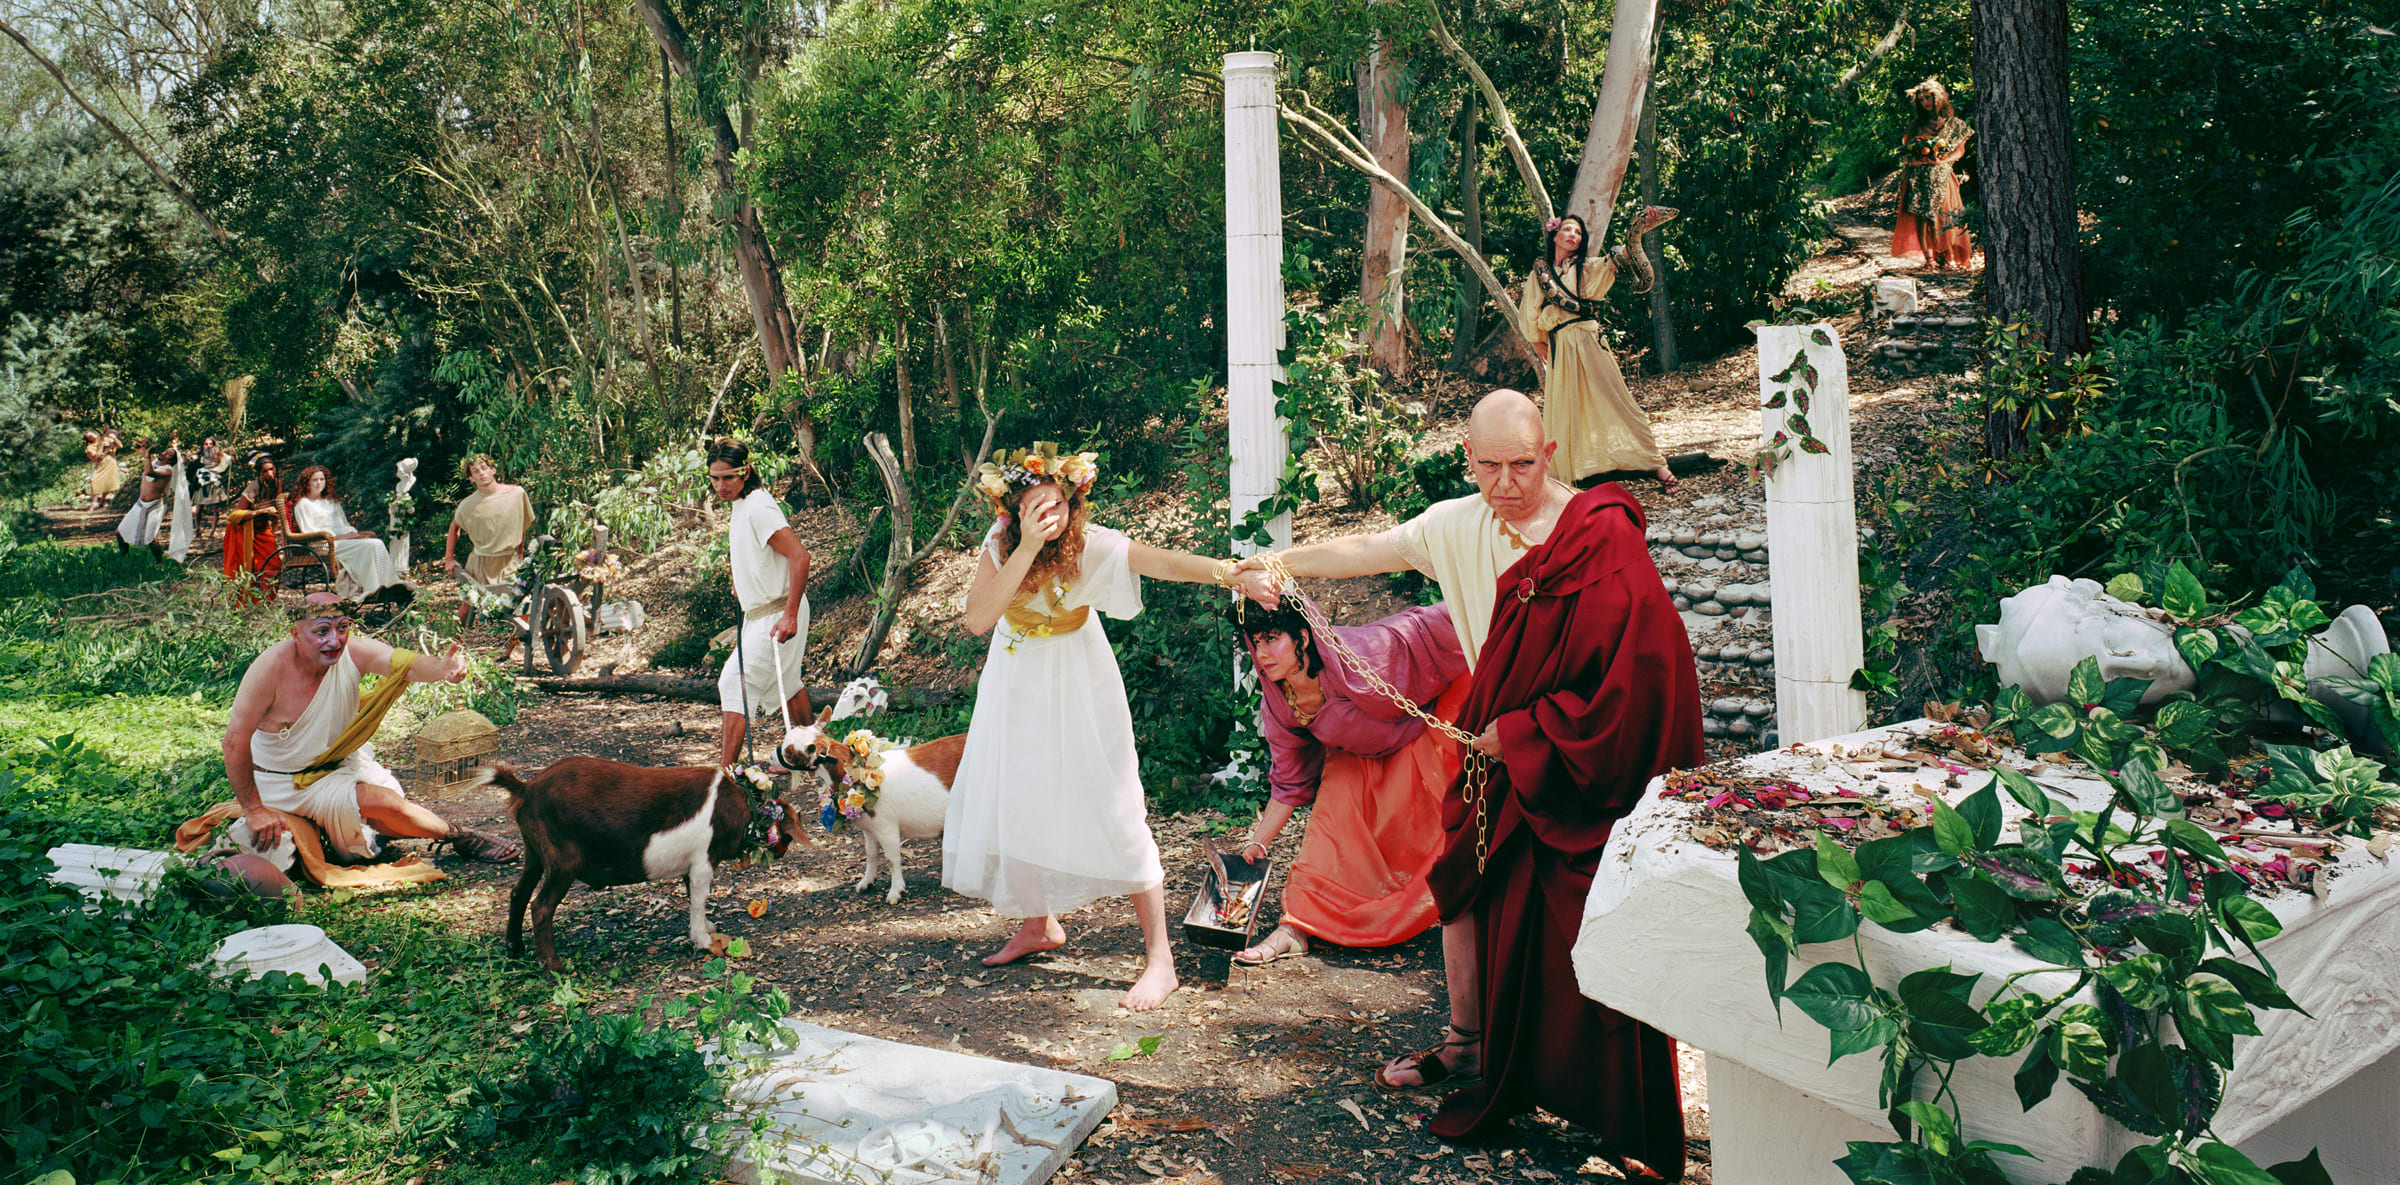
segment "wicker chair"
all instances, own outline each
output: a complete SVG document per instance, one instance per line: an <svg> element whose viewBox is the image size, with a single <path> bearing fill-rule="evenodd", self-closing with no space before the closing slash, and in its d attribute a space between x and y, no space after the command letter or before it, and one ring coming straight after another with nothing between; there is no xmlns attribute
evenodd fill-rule
<svg viewBox="0 0 2400 1185"><path fill-rule="evenodd" d="M294 499L286 498L281 505L284 533L281 549L283 579L288 586L293 583L295 571L299 574L297 586L305 591L312 581L309 572L314 571L314 582L330 590L338 576L339 568L331 532L301 532L297 530L293 511Z"/></svg>

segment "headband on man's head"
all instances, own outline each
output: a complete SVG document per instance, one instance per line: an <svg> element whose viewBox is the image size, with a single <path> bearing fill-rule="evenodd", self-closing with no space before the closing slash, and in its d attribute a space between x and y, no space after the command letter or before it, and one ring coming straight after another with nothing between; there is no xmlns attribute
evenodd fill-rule
<svg viewBox="0 0 2400 1185"><path fill-rule="evenodd" d="M286 612L288 620L294 624L320 618L347 619L342 598L330 592L320 591L306 595Z"/></svg>

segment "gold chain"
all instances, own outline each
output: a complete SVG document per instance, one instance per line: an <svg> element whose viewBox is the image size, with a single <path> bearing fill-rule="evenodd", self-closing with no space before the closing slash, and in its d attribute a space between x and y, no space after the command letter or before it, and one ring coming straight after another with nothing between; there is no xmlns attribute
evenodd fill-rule
<svg viewBox="0 0 2400 1185"><path fill-rule="evenodd" d="M1294 599L1319 639L1343 659L1347 672L1430 728L1463 746L1466 799L1476 821L1476 854L1479 875L1484 871L1489 859L1489 816L1486 808L1490 763L1488 756L1475 747L1476 737L1429 713L1396 688L1335 634L1320 607L1301 590L1278 553L1264 552L1259 556L1266 571L1278 582L1280 595Z"/></svg>

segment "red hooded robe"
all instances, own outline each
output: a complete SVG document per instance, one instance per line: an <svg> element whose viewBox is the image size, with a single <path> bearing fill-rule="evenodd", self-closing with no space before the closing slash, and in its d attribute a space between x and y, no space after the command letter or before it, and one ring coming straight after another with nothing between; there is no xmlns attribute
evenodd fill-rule
<svg viewBox="0 0 2400 1185"><path fill-rule="evenodd" d="M1502 574L1500 594L1458 725L1476 735L1497 720L1503 759L1491 766L1485 796L1489 859L1478 871L1478 831L1463 777L1444 805L1445 849L1428 876L1442 918L1472 914L1480 925L1484 1082L1447 1098L1431 1129L1441 1138L1469 1138L1537 1106L1600 1134L1614 1150L1673 1178L1685 1163L1674 1043L1664 1035L1581 995L1570 958L1596 867L1614 822L1632 810L1652 776L1703 762L1696 669L1687 633L1648 554L1640 503L1613 482L1577 495L1548 539Z"/></svg>

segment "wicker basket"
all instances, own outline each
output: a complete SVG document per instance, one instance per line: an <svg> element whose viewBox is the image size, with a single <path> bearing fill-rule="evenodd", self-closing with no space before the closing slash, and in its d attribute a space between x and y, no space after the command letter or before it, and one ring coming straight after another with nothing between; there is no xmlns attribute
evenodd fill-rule
<svg viewBox="0 0 2400 1185"><path fill-rule="evenodd" d="M480 713L462 709L434 717L415 735L410 795L420 801L439 801L450 796L482 766L487 764L498 747L498 728Z"/></svg>

